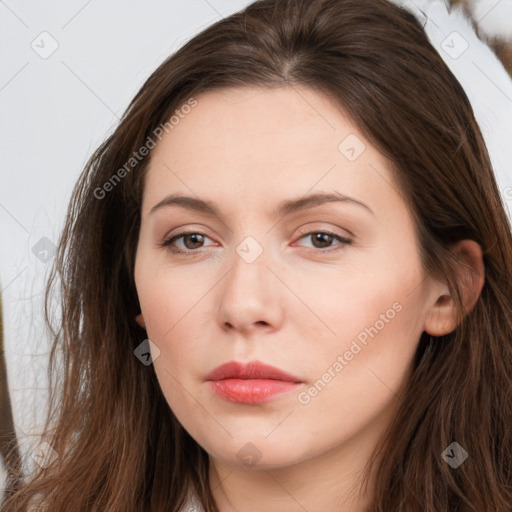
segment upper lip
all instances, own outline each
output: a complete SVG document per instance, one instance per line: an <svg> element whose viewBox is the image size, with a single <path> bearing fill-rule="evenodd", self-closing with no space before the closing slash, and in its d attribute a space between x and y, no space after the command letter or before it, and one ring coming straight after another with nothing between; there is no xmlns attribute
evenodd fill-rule
<svg viewBox="0 0 512 512"><path fill-rule="evenodd" d="M234 361L230 361L217 367L206 376L206 380L214 381L231 378L244 379L269 379L294 382L303 382L300 378L283 371L278 368L257 361L253 361L246 364Z"/></svg>

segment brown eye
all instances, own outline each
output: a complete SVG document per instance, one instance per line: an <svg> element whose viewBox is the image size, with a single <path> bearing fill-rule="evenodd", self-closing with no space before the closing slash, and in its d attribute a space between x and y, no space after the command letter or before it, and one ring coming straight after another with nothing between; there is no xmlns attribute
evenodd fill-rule
<svg viewBox="0 0 512 512"><path fill-rule="evenodd" d="M198 232L183 232L185 233L180 233L173 236L159 244L162 247L167 247L171 252L176 253L193 254L198 249L204 246L205 239L209 239L209 237L202 233ZM182 238L182 247L175 243L180 240Z"/></svg>
<svg viewBox="0 0 512 512"><path fill-rule="evenodd" d="M329 247L332 242L334 238L333 236L327 233L315 233L312 236L311 241L312 239L313 245L317 248L322 248Z"/></svg>
<svg viewBox="0 0 512 512"><path fill-rule="evenodd" d="M321 231L322 232L310 232L302 235L301 239L305 239L309 238L312 242L312 248L320 250L315 252L322 252L335 251L342 248L346 245L353 243L350 239L346 238L334 233ZM334 240L339 243L333 245ZM310 246L309 250L312 250ZM320 251L323 249L325 251Z"/></svg>
<svg viewBox="0 0 512 512"><path fill-rule="evenodd" d="M184 244L187 249L194 249L200 247L203 242L204 242L203 237L204 236L198 233L193 233L191 234L187 234L182 236Z"/></svg>

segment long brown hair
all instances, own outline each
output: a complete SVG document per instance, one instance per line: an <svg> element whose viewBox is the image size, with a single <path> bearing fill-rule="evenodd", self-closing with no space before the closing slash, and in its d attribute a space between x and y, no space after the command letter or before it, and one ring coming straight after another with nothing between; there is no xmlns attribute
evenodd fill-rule
<svg viewBox="0 0 512 512"><path fill-rule="evenodd" d="M482 136L465 92L430 42L414 15L386 0L260 0L208 27L160 65L141 88L125 112L116 131L93 153L74 189L46 293L45 316L54 338L51 354L51 404L44 437L59 456L48 467L35 469L26 483L4 503L4 512L25 511L31 503L50 512L87 511L178 511L192 488L207 511L217 511L208 480L208 454L192 439L175 418L162 394L152 365L143 365L132 353L147 335L133 320L140 311L133 274L145 172L151 153L136 162L129 160L180 107L205 91L228 87L258 86L270 88L304 85L330 95L359 128L362 134L394 163L394 171L415 222L421 259L426 271L447 283L458 308L460 324L450 335L432 339L424 332L419 341L413 373L396 417L375 453L380 454L370 512L506 511L512 507L512 234ZM477 304L468 315L464 312L457 274L459 263L449 251L452 243L470 238L482 246L486 280ZM468 452L468 459L454 470L440 454L455 441ZM51 327L50 298L54 286L59 285L62 315L57 329Z"/></svg>

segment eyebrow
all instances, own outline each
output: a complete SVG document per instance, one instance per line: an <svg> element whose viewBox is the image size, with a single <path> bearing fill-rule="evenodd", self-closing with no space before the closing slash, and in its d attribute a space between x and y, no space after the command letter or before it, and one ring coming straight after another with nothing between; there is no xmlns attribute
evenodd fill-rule
<svg viewBox="0 0 512 512"><path fill-rule="evenodd" d="M374 215L374 213L369 206L351 197L350 197L337 192L333 193L316 193L296 199L291 199L281 202L273 212L273 216L282 217L307 209L327 203L340 202L357 205L362 207ZM220 212L214 203L197 198L173 194L166 197L161 201L152 207L149 213L150 215L161 208L176 205L194 211L212 216L221 217Z"/></svg>

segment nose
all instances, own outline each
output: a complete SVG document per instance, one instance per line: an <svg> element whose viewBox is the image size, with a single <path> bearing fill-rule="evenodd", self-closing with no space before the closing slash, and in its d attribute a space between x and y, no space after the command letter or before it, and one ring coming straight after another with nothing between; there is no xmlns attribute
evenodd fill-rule
<svg viewBox="0 0 512 512"><path fill-rule="evenodd" d="M224 330L238 331L244 334L249 334L256 330L271 331L279 329L283 320L283 306L284 302L283 289L283 284L276 276L270 256L264 249L263 252L252 261L241 252L234 251L230 261L231 267L222 281L223 284L219 287L218 321Z"/></svg>

